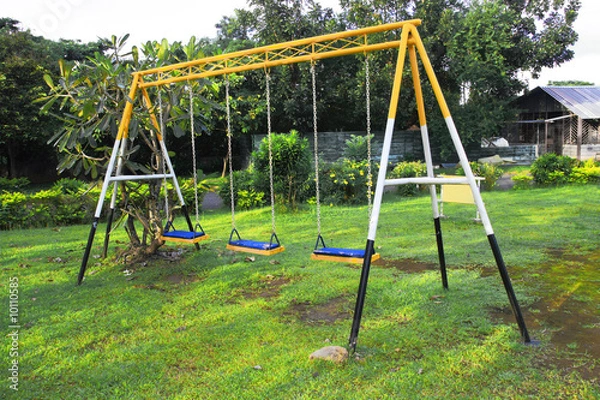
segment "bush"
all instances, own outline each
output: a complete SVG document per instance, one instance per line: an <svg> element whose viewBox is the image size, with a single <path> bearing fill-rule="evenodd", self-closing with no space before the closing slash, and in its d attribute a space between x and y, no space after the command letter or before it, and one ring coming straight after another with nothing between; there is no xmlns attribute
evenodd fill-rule
<svg viewBox="0 0 600 400"><path fill-rule="evenodd" d="M248 169L240 171L234 171L233 175L234 189L235 205L243 208L259 207L265 205L265 192L255 189L262 184L257 184L256 180L264 180L261 174L257 174L252 164ZM231 200L229 178L227 178L227 182L222 185L218 193L223 200L225 205L230 208ZM249 207L248 197L251 190L257 194L253 196L256 200L262 193L262 202L255 201L251 202L253 205ZM242 192L242 198L243 207L240 204L240 194ZM266 184L268 188L268 176Z"/></svg>
<svg viewBox="0 0 600 400"><path fill-rule="evenodd" d="M568 182L573 168L576 164L576 160L567 156L562 156L552 153L548 153L541 156L533 162L531 169L531 173L536 184L542 185L561 184Z"/></svg>
<svg viewBox="0 0 600 400"><path fill-rule="evenodd" d="M482 185L482 189L487 190L491 190L496 184L498 180L504 172L502 169L497 166L488 163L470 162L469 164L475 176L484 178ZM459 166L456 170L456 175L465 175L464 170Z"/></svg>
<svg viewBox="0 0 600 400"><path fill-rule="evenodd" d="M88 195L80 193L74 194L65 194L56 188L43 190L30 195L19 192L3 192L0 196L0 229L5 230L19 228L27 228L70 225L89 221L92 217L95 209L95 200Z"/></svg>
<svg viewBox="0 0 600 400"><path fill-rule="evenodd" d="M271 140L274 188L275 196L285 204L295 208L296 201L301 199L305 194L307 180L311 172L311 152L306 138L300 138L298 131L293 130L288 134L271 134ZM269 163L268 136L261 141L258 151L253 152L252 157L256 170L256 183L261 186L254 187L267 193L269 182Z"/></svg>
<svg viewBox="0 0 600 400"><path fill-rule="evenodd" d="M366 136L354 135L352 134L350 139L345 141L346 147L343 153L344 158L354 161L359 161L368 160L368 140L372 140L373 135ZM372 141L372 147L374 144Z"/></svg>
<svg viewBox="0 0 600 400"><path fill-rule="evenodd" d="M390 173L389 178L394 179L426 176L427 174L426 164L420 161L413 161L409 162L405 161L396 165ZM414 196L418 194L420 190L424 190L427 186L421 186L414 184L398 185L398 193L402 196Z"/></svg>
<svg viewBox="0 0 600 400"><path fill-rule="evenodd" d="M63 178L54 183L52 188L57 191L64 194L76 194L84 191L86 186L85 182L72 178Z"/></svg>
<svg viewBox="0 0 600 400"><path fill-rule="evenodd" d="M586 161L573 168L569 177L569 182L574 183L586 184L589 183L600 183L600 163L595 162L591 159Z"/></svg>
<svg viewBox="0 0 600 400"><path fill-rule="evenodd" d="M252 208L259 207L265 204L265 199L264 201L265 193L263 192L258 192L252 189L247 190L241 190L237 192L237 204L239 208L248 210Z"/></svg>
<svg viewBox="0 0 600 400"><path fill-rule="evenodd" d="M0 192L4 191L15 192L20 191L30 184L30 182L26 177L20 178L14 178L10 179L8 178L0 177Z"/></svg>
<svg viewBox="0 0 600 400"><path fill-rule="evenodd" d="M513 187L515 189L525 189L530 187L533 180L533 177L527 172L521 172L511 177L512 181L515 183Z"/></svg>
<svg viewBox="0 0 600 400"><path fill-rule="evenodd" d="M341 204L362 204L367 202L368 198L368 160L356 161L345 158L332 163L322 163L322 167L320 171L320 186L321 198L323 203Z"/></svg>
<svg viewBox="0 0 600 400"><path fill-rule="evenodd" d="M24 193L18 192L11 192L5 191L0 194L0 229L4 230L22 227L24 223L29 215L26 205L27 197Z"/></svg>

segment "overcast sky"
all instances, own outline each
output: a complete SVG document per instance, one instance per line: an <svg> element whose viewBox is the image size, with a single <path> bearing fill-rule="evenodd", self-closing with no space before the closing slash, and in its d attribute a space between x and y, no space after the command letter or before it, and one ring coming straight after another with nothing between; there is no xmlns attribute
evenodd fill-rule
<svg viewBox="0 0 600 400"><path fill-rule="evenodd" d="M246 8L246 0L218 0L214 1L184 0L173 1L137 0L1 0L0 17L9 17L19 20L25 28L31 29L34 34L55 40L60 38L81 40L85 42L93 41L100 37L108 37L113 34L121 36L127 33L132 34L129 41L131 45L147 41L167 38L171 41L186 41L193 35L200 37L216 37L215 24L219 22L223 16L232 16L234 8ZM579 34L579 39L574 48L576 58L558 68L543 70L541 78L537 80L530 80L530 88L547 84L549 80L584 80L600 85L600 32L598 17L600 13L600 0L582 0L582 7L574 28ZM339 11L338 0L318 0L321 5ZM201 6L207 2L210 6Z"/></svg>

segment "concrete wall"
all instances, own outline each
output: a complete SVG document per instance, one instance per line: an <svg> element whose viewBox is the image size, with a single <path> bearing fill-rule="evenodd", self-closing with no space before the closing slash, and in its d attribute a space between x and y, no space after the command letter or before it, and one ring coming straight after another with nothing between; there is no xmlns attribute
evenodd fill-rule
<svg viewBox="0 0 600 400"><path fill-rule="evenodd" d="M407 158L412 159L416 158L419 159L423 157L421 137L419 129L411 131L395 131L393 139L390 154L390 162L398 162ZM364 136L367 132L320 132L318 138L319 153L324 161L332 162L342 157L346 146L345 142L350 139L353 134L359 136ZM372 155L375 160L380 159L384 137L384 132L373 132L374 136L372 144ZM267 135L253 135L253 148L258 148L260 141ZM311 150L313 152L313 136L304 134L304 137L308 139Z"/></svg>
<svg viewBox="0 0 600 400"><path fill-rule="evenodd" d="M581 160L594 159L596 156L596 154L600 154L600 144L581 144ZM563 145L563 155L565 155L573 158L577 158L577 145Z"/></svg>
<svg viewBox="0 0 600 400"><path fill-rule="evenodd" d="M536 150L537 145L533 144L527 145L512 145L508 147L492 147L473 149L467 152L470 160L474 161L480 158L492 156L496 154L503 158L511 159L515 161L519 164L531 164L537 157L538 153Z"/></svg>
<svg viewBox="0 0 600 400"><path fill-rule="evenodd" d="M510 158L520 164L529 164L533 162L538 154L535 143L528 145L514 145L507 147L501 147L483 148L479 147L467 149L469 160L474 161L480 158L497 155L503 158ZM398 131L394 133L390 154L390 161L395 163L407 159L424 159L420 131L415 129L408 131ZM319 137L319 153L324 161L333 162L343 156L346 140L350 139L352 134L357 135L365 135L365 132L320 132ZM375 132L373 142L372 153L374 161L380 159L382 146L384 138L384 132ZM253 135L253 148L257 149L265 135ZM311 150L313 149L313 135L303 135L308 139Z"/></svg>

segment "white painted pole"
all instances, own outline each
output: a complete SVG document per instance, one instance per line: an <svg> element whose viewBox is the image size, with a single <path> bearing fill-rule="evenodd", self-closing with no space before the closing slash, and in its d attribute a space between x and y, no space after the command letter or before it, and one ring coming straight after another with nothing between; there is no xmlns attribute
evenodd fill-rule
<svg viewBox="0 0 600 400"><path fill-rule="evenodd" d="M381 156L378 177L373 202L373 209L371 215L368 234L368 239L373 241L375 240L383 194L386 182L386 177L392 140L395 120L391 118L387 120L387 122L383 146Z"/></svg>
<svg viewBox="0 0 600 400"><path fill-rule="evenodd" d="M115 163L120 153L121 140L117 139L115 142L108 165L105 177L103 183L100 195L95 212L95 218L99 218L101 214L103 203L107 193L108 187L111 182L111 177L115 168Z"/></svg>
<svg viewBox="0 0 600 400"><path fill-rule="evenodd" d="M450 115L444 119L448 128L454 145L458 155L461 166L463 169L469 185L483 225L487 235L492 235L494 232L477 184L475 177L469 164L467 156L452 118Z"/></svg>
<svg viewBox="0 0 600 400"><path fill-rule="evenodd" d="M421 134L423 146L424 155L426 163L427 173L428 178L434 178L434 169L433 164L430 144L427 125L423 125L421 128ZM433 218L435 219L439 217L439 211L437 195L436 186L432 184L429 187L431 197L431 201Z"/></svg>
<svg viewBox="0 0 600 400"><path fill-rule="evenodd" d="M180 202L181 206L185 206L185 202L180 188L173 168L172 163L169 157L168 152L163 139L160 142L162 152L169 172L167 175L172 178L174 188L175 188L178 198Z"/></svg>
<svg viewBox="0 0 600 400"><path fill-rule="evenodd" d="M120 152L119 157L117 162L117 166L115 176L116 177L120 176L122 171L126 150L127 144L127 140L125 137L122 141L120 148ZM111 199L110 208L111 210L115 209L116 205L116 199L118 191L118 186L116 181L113 187L113 193ZM114 181L112 178L111 181Z"/></svg>

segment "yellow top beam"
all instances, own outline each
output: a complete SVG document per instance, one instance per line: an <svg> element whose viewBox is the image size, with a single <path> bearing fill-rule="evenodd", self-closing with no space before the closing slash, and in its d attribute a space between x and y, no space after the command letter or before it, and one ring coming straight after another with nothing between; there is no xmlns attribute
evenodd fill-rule
<svg viewBox="0 0 600 400"><path fill-rule="evenodd" d="M140 80L139 88L166 85L172 83L223 75L232 73L272 67L303 62L399 47L400 41L377 42L373 35L377 33L399 29L409 26L415 27L421 24L421 20L415 19L354 30L324 35L281 43L230 53L218 55L138 72L133 74L148 77L145 81Z"/></svg>

